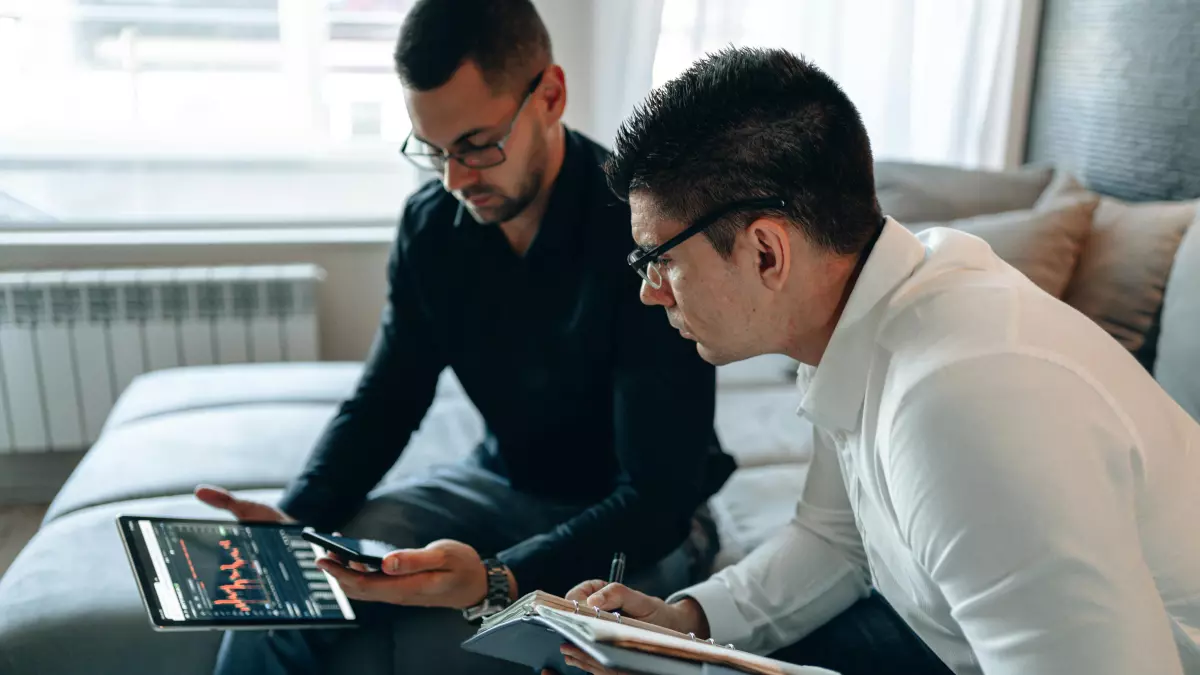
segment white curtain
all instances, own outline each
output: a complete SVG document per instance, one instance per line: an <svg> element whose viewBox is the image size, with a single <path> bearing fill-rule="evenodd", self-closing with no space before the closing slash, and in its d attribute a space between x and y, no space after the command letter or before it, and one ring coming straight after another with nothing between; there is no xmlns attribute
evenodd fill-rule
<svg viewBox="0 0 1200 675"><path fill-rule="evenodd" d="M1039 3L1026 0L663 0L661 26L652 73L655 87L674 76L699 57L728 45L782 47L808 58L838 81L859 109L871 137L876 158L994 168L1015 162L1013 130L1023 133L1028 80L1029 41L1036 37L1028 19Z"/></svg>
<svg viewBox="0 0 1200 675"><path fill-rule="evenodd" d="M664 8L664 0L596 0L593 6L592 41L592 58L593 68L591 110L592 114L591 127L596 139L603 144L610 146L621 123L652 88L652 77Z"/></svg>

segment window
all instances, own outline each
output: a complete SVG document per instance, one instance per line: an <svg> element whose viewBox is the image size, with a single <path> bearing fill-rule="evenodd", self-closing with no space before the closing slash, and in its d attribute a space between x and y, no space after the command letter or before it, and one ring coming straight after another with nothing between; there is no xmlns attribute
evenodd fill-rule
<svg viewBox="0 0 1200 675"><path fill-rule="evenodd" d="M413 0L0 0L0 227L52 221L143 226L347 220L391 220L420 177L396 154L410 126L391 58L397 31Z"/></svg>
<svg viewBox="0 0 1200 675"><path fill-rule="evenodd" d="M0 90L5 92L5 105L0 107L0 141L6 157L219 157L224 158L311 157L356 150L369 152L402 139L408 128L403 103L391 66L391 54L398 25L412 0L0 0Z"/></svg>

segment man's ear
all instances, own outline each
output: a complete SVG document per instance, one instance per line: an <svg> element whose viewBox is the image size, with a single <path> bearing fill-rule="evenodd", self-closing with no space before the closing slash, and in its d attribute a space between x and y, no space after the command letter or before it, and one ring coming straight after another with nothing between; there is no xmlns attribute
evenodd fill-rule
<svg viewBox="0 0 1200 675"><path fill-rule="evenodd" d="M564 72L559 65L552 64L546 70L542 80L540 97L544 103L544 116L547 123L554 123L559 121L564 113L567 99L567 91Z"/></svg>
<svg viewBox="0 0 1200 675"><path fill-rule="evenodd" d="M748 233L757 258L758 271L764 285L771 290L776 291L782 290L790 272L792 261L789 239L788 225L770 218L761 218L749 226Z"/></svg>

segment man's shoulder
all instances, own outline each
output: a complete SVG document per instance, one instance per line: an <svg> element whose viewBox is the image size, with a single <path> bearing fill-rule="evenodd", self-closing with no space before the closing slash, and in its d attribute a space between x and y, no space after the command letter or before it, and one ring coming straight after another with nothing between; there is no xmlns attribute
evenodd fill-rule
<svg viewBox="0 0 1200 675"><path fill-rule="evenodd" d="M570 138L586 151L590 163L594 160L594 164L598 167L602 167L605 162L611 157L611 151L585 134L573 129L568 129L567 132Z"/></svg>
<svg viewBox="0 0 1200 675"><path fill-rule="evenodd" d="M616 197L609 187L604 167L611 155L608 149L580 132L569 130L571 141L581 153L585 169L582 175L594 225L593 240L601 244L605 256L615 256L620 262L633 246L630 228L630 206Z"/></svg>

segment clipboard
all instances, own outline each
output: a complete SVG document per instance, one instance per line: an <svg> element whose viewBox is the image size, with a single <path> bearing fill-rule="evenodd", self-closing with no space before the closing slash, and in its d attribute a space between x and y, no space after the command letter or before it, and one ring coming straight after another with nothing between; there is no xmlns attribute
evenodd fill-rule
<svg viewBox="0 0 1200 675"><path fill-rule="evenodd" d="M535 669L551 668L564 675L583 672L566 666L558 648L564 643L571 643L602 665L619 670L656 675L694 675L724 672L749 673L756 675L838 675L826 669L790 664L740 651L729 645L723 646L642 622L625 619L616 614L579 606L550 594L534 593L484 624L477 634L461 645L469 651L522 664Z"/></svg>

